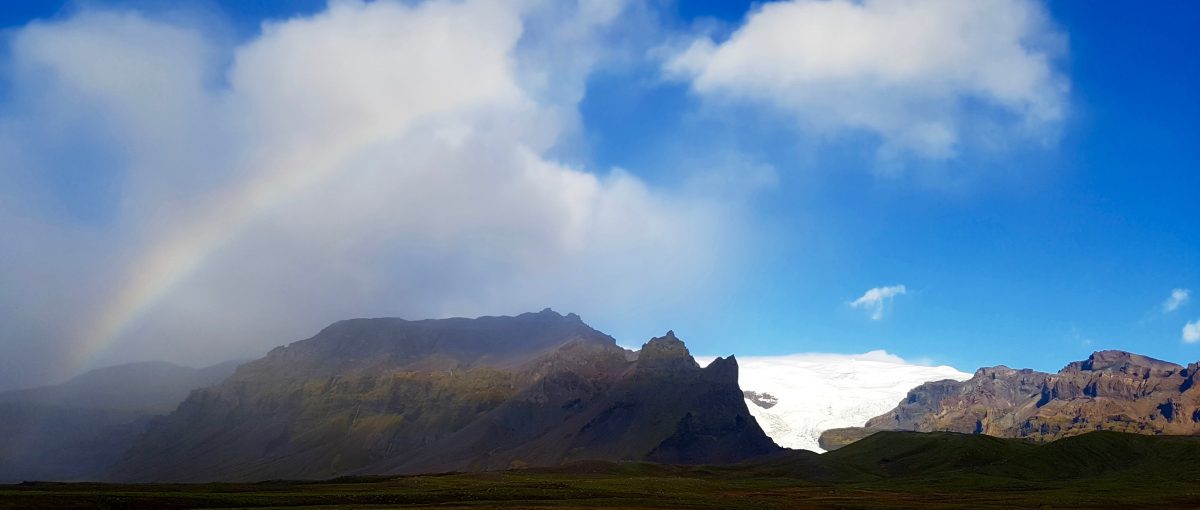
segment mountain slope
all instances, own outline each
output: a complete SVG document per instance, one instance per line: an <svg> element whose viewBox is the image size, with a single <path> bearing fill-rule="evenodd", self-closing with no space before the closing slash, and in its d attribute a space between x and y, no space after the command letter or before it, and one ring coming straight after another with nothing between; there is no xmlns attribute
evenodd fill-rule
<svg viewBox="0 0 1200 510"><path fill-rule="evenodd" d="M549 466L576 459L651 460L678 462L730 462L777 450L748 413L737 385L737 364L731 357L702 370L673 333L651 340L636 354L618 347L613 339L585 325L576 314L564 316L548 310L511 317L409 321L398 319L362 319L335 323L310 339L276 349L260 360L245 364L225 384L194 393L169 416L154 421L111 475L116 480L194 481L287 478L325 478L349 474L493 469L514 466Z"/></svg>
<svg viewBox="0 0 1200 510"><path fill-rule="evenodd" d="M237 363L232 362L199 369L158 362L148 362L107 367L88 372L59 385L0 393L0 477L0 482L33 479L64 480L96 479L116 461L134 441L152 415L168 412L185 399L192 390L218 383L233 373Z"/></svg>
<svg viewBox="0 0 1200 510"><path fill-rule="evenodd" d="M896 408L868 421L862 429L829 430L823 438L831 447L848 442L874 431L888 430L945 431L1050 441L1098 430L1106 430L1158 435L1190 435L1200 433L1200 388L1194 387L1200 365L1194 363L1186 367L1122 351L1098 351L1085 360L1071 363L1055 374L999 366L979 369L970 380L930 382L914 388Z"/></svg>

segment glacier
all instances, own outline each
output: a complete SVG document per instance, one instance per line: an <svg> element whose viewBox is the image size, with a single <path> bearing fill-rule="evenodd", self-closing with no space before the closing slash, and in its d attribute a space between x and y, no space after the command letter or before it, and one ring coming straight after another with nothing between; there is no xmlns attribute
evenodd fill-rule
<svg viewBox="0 0 1200 510"><path fill-rule="evenodd" d="M819 434L828 429L863 425L867 420L891 410L904 398L909 390L925 382L945 379L966 380L972 376L947 365L933 366L910 362L881 349L860 354L809 353L775 356L738 357L740 387L743 391L760 394L758 398L747 398L747 406L766 434L782 447L823 452L818 443ZM695 356L697 362L706 366L715 357Z"/></svg>

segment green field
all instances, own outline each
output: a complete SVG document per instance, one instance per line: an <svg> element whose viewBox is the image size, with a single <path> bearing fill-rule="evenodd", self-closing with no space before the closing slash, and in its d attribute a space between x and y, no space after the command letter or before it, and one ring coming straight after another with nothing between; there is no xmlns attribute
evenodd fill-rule
<svg viewBox="0 0 1200 510"><path fill-rule="evenodd" d="M81 508L520 508L925 508L1200 508L1200 480L1195 455L1200 449L1198 438L1152 437L1113 433L1095 433L1042 446L987 437L950 434L885 433L867 439L821 457L801 452L736 466L673 467L639 463L579 463L552 469L395 477L348 478L321 482L265 482L253 484L157 484L135 485L33 483L0 487L0 508L68 509Z"/></svg>

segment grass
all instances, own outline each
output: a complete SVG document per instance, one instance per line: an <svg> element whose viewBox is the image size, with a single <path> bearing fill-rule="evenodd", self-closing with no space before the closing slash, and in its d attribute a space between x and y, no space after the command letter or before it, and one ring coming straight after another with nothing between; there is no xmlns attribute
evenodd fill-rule
<svg viewBox="0 0 1200 510"><path fill-rule="evenodd" d="M1012 440L952 434L891 433L872 437L821 457L796 453L742 465L685 467L638 463L579 462L557 468L396 477L353 477L320 482L280 481L249 484L156 484L32 483L0 487L0 508L42 509L345 508L433 508L441 509L538 508L650 509L661 508L716 509L752 508L973 509L1028 508L1200 508L1200 468L1195 467L1200 438L1152 437L1115 433L1096 433L1039 446Z"/></svg>
<svg viewBox="0 0 1200 510"><path fill-rule="evenodd" d="M1195 484L1171 483L1127 483L1111 480L1091 482L1032 482L990 477L953 475L931 479L880 480L832 484L785 478L738 477L690 473L653 475L529 473L509 472L322 482L272 482L253 484L135 485L73 484L36 484L0 487L0 508L44 509L143 508L608 508L644 509L663 508L725 509L742 508L951 508L1174 508L1200 505L1200 491Z"/></svg>

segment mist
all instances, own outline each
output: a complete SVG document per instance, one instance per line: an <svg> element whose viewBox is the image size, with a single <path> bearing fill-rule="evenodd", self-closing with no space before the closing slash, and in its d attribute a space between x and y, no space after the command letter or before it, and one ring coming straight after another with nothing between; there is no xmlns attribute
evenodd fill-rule
<svg viewBox="0 0 1200 510"><path fill-rule="evenodd" d="M623 26L639 20L638 9L615 4L482 2L420 4L336 2L317 15L267 22L249 39L233 41L221 31L151 12L86 8L60 19L34 21L11 32L3 76L10 91L0 110L0 227L8 234L0 249L0 321L6 329L0 350L0 389L59 381L85 369L133 360L163 360L193 366L258 356L274 346L309 337L329 322L350 317L395 316L415 318L515 313L551 306L589 316L650 317L659 311L700 309L737 256L750 227L737 218L747 195L689 186L654 187L620 168L587 168L566 157L581 131L576 108L589 72L641 49L614 42Z"/></svg>

